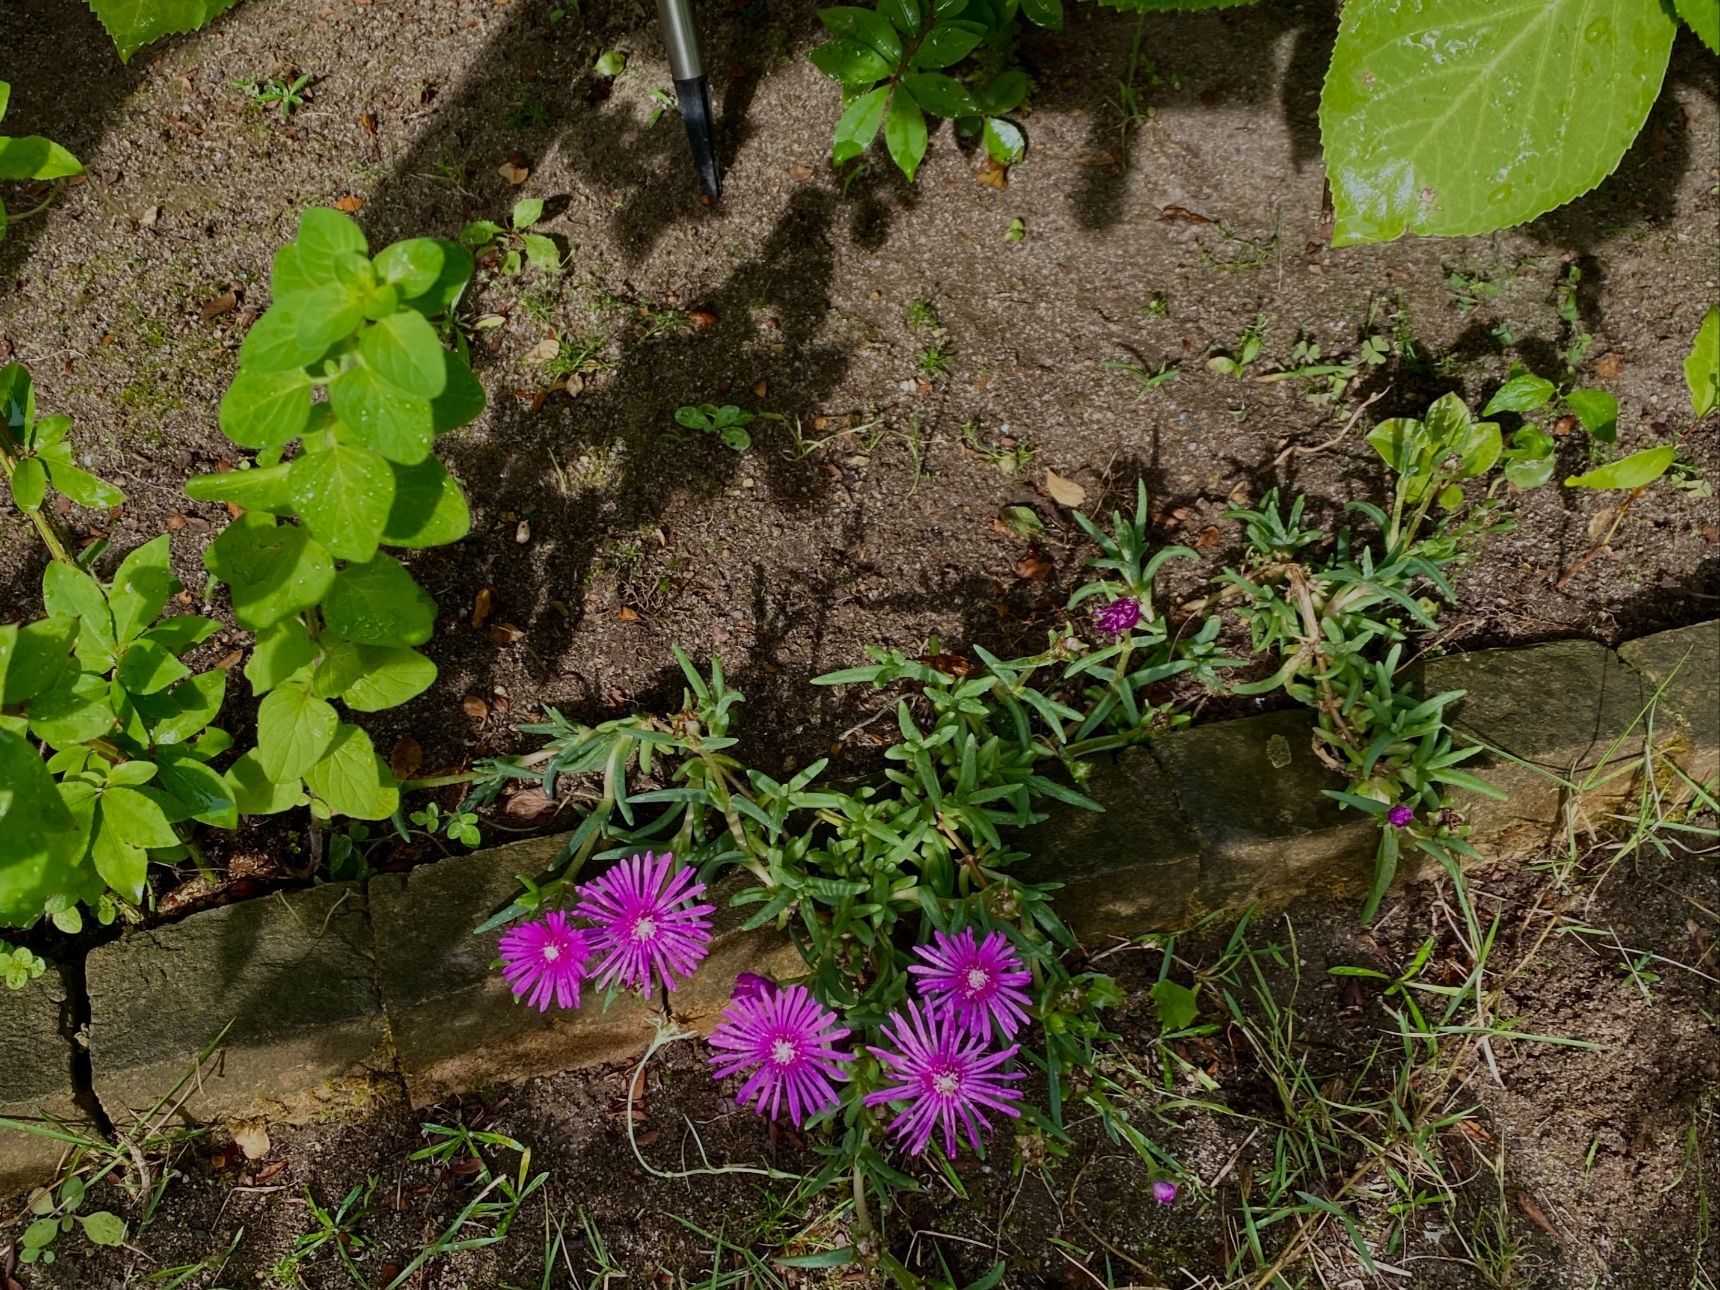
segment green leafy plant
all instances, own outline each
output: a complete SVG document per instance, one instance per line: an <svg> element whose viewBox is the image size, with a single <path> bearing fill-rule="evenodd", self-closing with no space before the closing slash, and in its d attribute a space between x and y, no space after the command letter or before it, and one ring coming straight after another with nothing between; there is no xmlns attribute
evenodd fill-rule
<svg viewBox="0 0 1720 1290"><path fill-rule="evenodd" d="M235 87L245 91L257 106L265 110L276 109L284 122L307 102L306 90L311 80L310 74L300 74L290 79L280 76L234 82Z"/></svg>
<svg viewBox="0 0 1720 1290"><path fill-rule="evenodd" d="M14 947L0 939L0 978L10 990L21 990L31 982L43 976L47 969L48 963L25 947Z"/></svg>
<svg viewBox="0 0 1720 1290"><path fill-rule="evenodd" d="M561 251L550 237L530 231L542 220L545 202L537 198L522 198L514 204L507 227L490 220L472 221L462 229L459 240L477 256L495 256L497 270L509 276L519 276L525 263L544 273L558 273L562 265Z"/></svg>
<svg viewBox="0 0 1720 1290"><path fill-rule="evenodd" d="M1433 0L1409 6L1390 0L1353 0L1343 6L1319 109L1326 170L1335 208L1334 245L1387 241L1406 234L1464 237L1523 223L1583 195L1612 173L1639 132L1660 93L1680 18L1715 53L1720 53L1720 8L1710 0L1616 0L1599 9L1587 0L1549 0L1521 9L1486 0ZM1061 0L881 0L876 11L842 7L820 13L837 39L812 52L813 61L843 86L844 106L832 155L839 162L861 154L882 127L888 151L911 180L926 150L926 115L956 117L969 134L982 127L993 158L1006 165L1020 157L1020 133L1002 116L1018 107L1027 85L1019 70L996 71L1014 39L1018 12L1040 26L1060 26ZM1096 0L1107 7L1140 14L1233 7L1251 0ZM1141 116L1131 77L1122 96L1125 128Z"/></svg>
<svg viewBox="0 0 1720 1290"><path fill-rule="evenodd" d="M444 811L435 803L428 803L425 807L410 814L409 819L433 836L440 835L451 841L473 848L481 846L482 838L478 817L474 812L463 810Z"/></svg>
<svg viewBox="0 0 1720 1290"><path fill-rule="evenodd" d="M1064 958L1075 941L1051 905L1052 884L1025 881L1013 831L1041 820L1049 802L1098 809L1080 790L1091 757L1151 738L1188 720L1163 690L1172 677L1218 687L1217 619L1175 633L1154 606L1153 586L1166 560L1194 556L1186 547L1150 551L1144 487L1132 515L1114 515L1108 532L1079 518L1098 547L1093 577L1070 598L1070 616L1039 654L1005 660L977 647L970 656L876 649L871 663L817 678L819 685L866 685L894 693L897 738L881 775L852 783L831 782L821 759L780 781L734 756L736 710L743 701L714 660L707 675L676 649L687 687L679 713L628 716L590 727L556 715L524 730L549 738L530 766L512 760L482 763L475 801L491 800L512 778L536 779L550 795L589 778L596 786L559 863L481 931L563 902L587 865L645 850L669 851L711 883L732 874L722 891L753 927L776 926L794 937L815 995L854 1024L874 1025L905 998L913 948L939 930L1000 931L1033 972L1036 1027L1026 1044L1048 1083L1043 1108L1024 1110L1024 1131L1054 1153L1063 1150L1067 1114L1098 1114L1115 1138L1151 1155L1151 1146L1111 1112L1094 1050L1107 1036L1101 1017L1122 998L1114 982ZM880 1116L860 1099L881 1078L876 1063L861 1060L816 1182L852 1176L858 1200L913 1184L887 1160Z"/></svg>
<svg viewBox="0 0 1720 1290"><path fill-rule="evenodd" d="M165 37L197 30L231 8L239 0L85 0L113 41L122 62L128 61L139 48Z"/></svg>
<svg viewBox="0 0 1720 1290"><path fill-rule="evenodd" d="M1691 349L1682 364L1695 415L1699 420L1720 409L1720 306L1710 306L1693 340Z"/></svg>
<svg viewBox="0 0 1720 1290"><path fill-rule="evenodd" d="M911 182L928 150L927 117L955 119L961 137L978 137L990 158L999 166L1015 165L1026 150L1021 129L1006 117L1024 103L1030 86L1026 74L1014 67L998 68L1018 9L1039 25L1058 26L1062 20L1059 0L969 0L879 0L875 9L839 5L818 11L820 20L835 38L810 52L812 62L842 86L844 109L836 128L831 158L839 164L860 157L882 130L889 156ZM974 58L972 71L961 80L948 72L984 46L988 56Z"/></svg>
<svg viewBox="0 0 1720 1290"><path fill-rule="evenodd" d="M41 136L0 136L0 181L58 180L84 173L81 163L65 148ZM33 216L45 207L49 198L23 214L9 215L4 203L0 201L0 240L5 236L9 223ZM4 118L10 97L10 84L0 80L0 119Z"/></svg>
<svg viewBox="0 0 1720 1290"><path fill-rule="evenodd" d="M0 369L0 472L7 478L12 502L31 519L49 553L59 560L71 560L66 539L46 507L53 491L80 505L101 509L120 505L125 500L121 491L74 464L68 436L72 423L69 416L55 415L38 418L33 383L29 373L22 365L12 364Z"/></svg>
<svg viewBox="0 0 1720 1290"><path fill-rule="evenodd" d="M762 415L746 411L735 405L717 405L708 403L700 405L683 405L676 410L675 419L680 426L718 437L725 446L736 452L745 452L753 444L749 426Z"/></svg>
<svg viewBox="0 0 1720 1290"><path fill-rule="evenodd" d="M1347 526L1331 537L1303 523L1305 498L1283 507L1274 489L1258 507L1230 513L1244 524L1249 549L1241 564L1223 574L1256 653L1279 661L1271 676L1234 687L1245 695L1281 690L1316 713L1315 752L1324 763L1346 776L1350 787L1329 795L1376 818L1381 826L1373 885L1363 906L1363 918L1371 921L1395 873L1404 844L1446 864L1472 852L1445 797L1453 787L1496 797L1498 792L1457 767L1479 749L1455 746L1444 716L1461 691L1423 697L1404 683L1400 672L1410 631L1434 629L1441 604L1456 601L1447 574L1470 556L1478 539L1503 527L1490 500L1470 505L1461 481L1486 477L1502 456L1501 434L1496 423L1474 421L1458 396L1448 394L1432 405L1422 420L1398 418L1380 423L1367 438L1395 475L1391 512L1362 501L1348 507L1372 526L1371 537Z"/></svg>
<svg viewBox="0 0 1720 1290"><path fill-rule="evenodd" d="M126 555L108 586L68 561L51 561L42 577L46 619L0 629L0 760L7 762L0 779L13 794L0 835L0 922L24 924L46 914L68 932L81 927L78 904L95 906L105 923L115 915L115 898L131 907L143 901L149 864L200 858L186 831L194 820L231 829L237 821L234 793L210 762L231 745L227 733L211 725L225 698L226 673L216 669L195 674L181 658L220 628L214 620L191 614L159 617L180 586L169 568L169 539L165 534ZM44 764L29 739L39 740L52 754Z"/></svg>
<svg viewBox="0 0 1720 1290"><path fill-rule="evenodd" d="M257 453L249 468L198 477L186 486L190 497L246 508L206 551L205 566L229 590L237 622L258 636L244 671L259 705L256 746L239 757L226 774L240 814L269 814L307 803L317 818L384 819L398 808L398 785L361 727L341 719L335 701L352 713L369 713L406 703L434 682L436 666L417 650L433 633L437 606L386 547L416 549L458 541L470 528L466 497L432 452L434 437L474 419L485 399L464 360L442 347L434 322L453 310L473 269L472 256L456 242L422 238L399 242L372 256L359 228L339 213L314 207L303 214L296 239L277 252L272 271L273 303L247 334L240 351L240 369L221 403L220 422L230 440Z"/></svg>
<svg viewBox="0 0 1720 1290"><path fill-rule="evenodd" d="M124 1221L110 1211L81 1212L88 1195L88 1185L81 1176L74 1174L60 1182L56 1188L39 1188L31 1197L27 1211L35 1217L24 1230L19 1245L18 1257L21 1264L52 1264L60 1252L54 1248L60 1236L80 1228L89 1244L99 1247L123 1246L129 1232Z"/></svg>

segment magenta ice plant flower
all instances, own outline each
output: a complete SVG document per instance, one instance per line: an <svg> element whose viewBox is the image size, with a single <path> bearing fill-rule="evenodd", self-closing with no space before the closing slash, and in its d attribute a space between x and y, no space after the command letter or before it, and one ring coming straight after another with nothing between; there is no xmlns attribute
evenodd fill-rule
<svg viewBox="0 0 1720 1290"><path fill-rule="evenodd" d="M578 913L593 923L593 949L599 958L591 973L599 985L606 988L615 983L646 993L655 975L667 990L675 990L678 978L690 976L707 954L713 905L698 902L706 889L691 869L674 870L672 855L647 853L626 858L604 874L580 887Z"/></svg>
<svg viewBox="0 0 1720 1290"><path fill-rule="evenodd" d="M758 974L743 971L738 973L731 994L732 999L737 1000L752 999L775 993L778 985L772 980Z"/></svg>
<svg viewBox="0 0 1720 1290"><path fill-rule="evenodd" d="M839 1099L833 1083L847 1079L846 1067L853 1057L835 1046L850 1034L832 1011L821 1006L803 985L737 992L709 1039L714 1077L720 1079L745 1071L749 1073L735 1096L738 1102L752 1104L759 1115L780 1116L785 1099L790 1120L798 1127L807 1119L837 1107Z"/></svg>
<svg viewBox="0 0 1720 1290"><path fill-rule="evenodd" d="M982 1132L990 1129L987 1109L1012 1117L1019 1116L1020 1093L1011 1083L1024 1077L1023 1072L1000 1069L1017 1054L1017 1044L992 1052L984 1037L961 1026L946 1009L910 1001L883 1023L883 1033L894 1047L870 1047L885 1069L885 1086L864 1096L867 1107L895 1103L902 1107L888 1127L912 1155L921 1154L936 1131L941 1128L947 1157L955 1158L959 1132L977 1152Z"/></svg>
<svg viewBox="0 0 1720 1290"><path fill-rule="evenodd" d="M924 998L951 1009L958 1023L982 1037L994 1035L1011 1039L1028 1020L1026 1009L1032 1002L1023 988L1032 980L1004 933L993 930L980 941L971 927L953 936L941 931L934 932L933 943L919 946L917 952L923 963L910 966Z"/></svg>
<svg viewBox="0 0 1720 1290"><path fill-rule="evenodd" d="M1141 607L1138 601L1130 596L1114 600L1094 611L1094 624L1099 632L1114 637L1119 636L1135 627L1141 619Z"/></svg>
<svg viewBox="0 0 1720 1290"><path fill-rule="evenodd" d="M1388 822L1392 827L1401 829L1407 827L1414 821L1415 815L1413 808L1406 805L1396 805L1389 809L1386 816Z"/></svg>
<svg viewBox="0 0 1720 1290"><path fill-rule="evenodd" d="M588 933L570 923L565 913L550 910L537 920L515 926L502 935L498 944L504 976L516 997L546 1012L552 999L563 1009L579 1007L581 983L587 974L585 966L592 949Z"/></svg>
<svg viewBox="0 0 1720 1290"><path fill-rule="evenodd" d="M1174 1182L1166 1180L1157 1180L1152 1185L1152 1191L1155 1201L1161 1205L1169 1205L1176 1200L1179 1190L1178 1185Z"/></svg>

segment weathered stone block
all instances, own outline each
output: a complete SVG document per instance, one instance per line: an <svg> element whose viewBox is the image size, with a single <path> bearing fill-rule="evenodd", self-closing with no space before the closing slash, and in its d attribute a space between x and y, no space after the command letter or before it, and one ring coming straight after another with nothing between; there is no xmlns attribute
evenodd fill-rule
<svg viewBox="0 0 1720 1290"><path fill-rule="evenodd" d="M600 992L588 988L578 1010L541 1013L516 1001L497 969L499 931L475 937L473 929L512 900L519 890L518 876L536 877L560 854L564 837L531 839L372 879L370 887L380 989L397 1060L413 1106L424 1106L455 1093L625 1057L643 1047L661 1013L654 1001L648 1005L632 995L619 995L605 1013Z"/></svg>
<svg viewBox="0 0 1720 1290"><path fill-rule="evenodd" d="M388 1067L365 894L356 884L330 884L197 913L177 923L135 932L91 952L86 965L91 1011L90 1041L95 1090L111 1118L122 1125L153 1106L187 1075L201 1051L231 1023L220 1050L191 1084L181 1115L198 1122L260 1114L300 1120L365 1101L377 1070Z"/></svg>
<svg viewBox="0 0 1720 1290"><path fill-rule="evenodd" d="M1175 787L1146 748L1137 747L1094 763L1082 791L1106 808L1101 813L1053 802L1045 821L1022 832L1016 844L1031 857L1018 871L1026 882L1064 884L1053 896L1057 910L1080 938L1096 947L1109 940L1182 927L1188 923L1200 867L1199 842L1178 804Z"/></svg>
<svg viewBox="0 0 1720 1290"><path fill-rule="evenodd" d="M19 992L0 987L0 1118L30 1121L53 1119L79 1126L85 1118L74 1097L73 1045L63 1032L62 1014L69 991L59 974L53 971ZM58 1143L21 1130L0 1128L0 1200L51 1178L64 1148Z"/></svg>
<svg viewBox="0 0 1720 1290"><path fill-rule="evenodd" d="M745 931L742 926L760 907L755 904L731 906L733 896L754 883L749 875L736 873L719 880L706 897L717 908L713 918L713 933L708 955L695 974L667 994L667 1004L674 1018L706 1033L715 1027L722 1011L732 997L735 980L741 972L751 972L780 982L805 976L807 965L787 933L770 928Z"/></svg>
<svg viewBox="0 0 1720 1290"><path fill-rule="evenodd" d="M1255 906L1272 911L1308 894L1348 893L1365 888L1371 878L1378 828L1369 817L1343 809L1321 790L1344 788L1344 779L1322 764L1312 750L1313 715L1295 710L1195 727L1163 738L1151 747L1173 786L1200 846L1201 862L1195 902L1198 911L1232 910Z"/></svg>
<svg viewBox="0 0 1720 1290"><path fill-rule="evenodd" d="M1661 693L1654 717L1657 740L1665 733L1674 736L1664 750L1697 782L1706 782L1720 772L1720 618L1688 627L1663 632L1622 645L1618 651L1621 659L1645 679L1649 695Z"/></svg>
<svg viewBox="0 0 1720 1290"><path fill-rule="evenodd" d="M1630 790L1644 747L1644 728L1639 719L1648 695L1640 677L1603 646L1587 641L1565 641L1520 648L1492 650L1431 660L1421 666L1416 682L1423 695L1461 689L1466 695L1447 708L1447 717L1460 742L1466 738L1500 751L1479 753L1462 767L1509 794L1503 802L1465 794L1455 794L1452 802L1474 828L1476 845L1491 857L1526 854L1550 844L1564 825L1568 801L1576 794L1590 810L1603 810Z"/></svg>

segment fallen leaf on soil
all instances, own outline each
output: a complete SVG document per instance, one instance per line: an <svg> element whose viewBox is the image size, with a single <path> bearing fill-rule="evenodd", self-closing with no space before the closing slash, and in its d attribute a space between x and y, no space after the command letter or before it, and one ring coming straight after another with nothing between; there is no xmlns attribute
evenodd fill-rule
<svg viewBox="0 0 1720 1290"><path fill-rule="evenodd" d="M510 796L503 805L503 814L511 821L526 824L534 823L555 811L557 804L540 788L526 788Z"/></svg>
<svg viewBox="0 0 1720 1290"><path fill-rule="evenodd" d="M1059 475L1055 471L1047 470L1044 487L1049 496L1060 505L1072 508L1081 506L1086 500L1086 489L1079 484Z"/></svg>
<svg viewBox="0 0 1720 1290"><path fill-rule="evenodd" d="M1015 564L1016 573L1022 578L1032 581L1044 581L1048 578L1052 568L1051 564L1040 552L1032 551L1018 559Z"/></svg>
<svg viewBox="0 0 1720 1290"><path fill-rule="evenodd" d="M510 186L517 187L525 183L531 173L529 167L517 165L511 161L506 161L499 166L497 172Z"/></svg>
<svg viewBox="0 0 1720 1290"><path fill-rule="evenodd" d="M1577 428L1578 422L1577 418L1571 415L1567 415L1557 418L1552 427L1552 433L1557 437L1566 437Z"/></svg>
<svg viewBox="0 0 1720 1290"><path fill-rule="evenodd" d="M201 321L207 322L223 314L230 312L237 306L238 300L235 291L229 290L220 294L204 304L199 311Z"/></svg>
<svg viewBox="0 0 1720 1290"><path fill-rule="evenodd" d="M794 182L804 182L812 178L815 172L814 167L804 164L794 164L789 167L789 173Z"/></svg>
<svg viewBox="0 0 1720 1290"><path fill-rule="evenodd" d="M487 703L483 698L473 695L468 695L463 698L461 703L462 711L469 717L480 720L487 716L489 708Z"/></svg>
<svg viewBox="0 0 1720 1290"><path fill-rule="evenodd" d="M1517 1206L1527 1218L1546 1233L1556 1244L1563 1245L1565 1240L1552 1223L1539 1203L1527 1191L1518 1191L1516 1198Z"/></svg>
<svg viewBox="0 0 1720 1290"><path fill-rule="evenodd" d="M1164 221L1174 221L1195 224L1210 224L1214 222L1211 218L1190 209L1176 205L1167 205L1162 208L1160 218Z"/></svg>
<svg viewBox="0 0 1720 1290"><path fill-rule="evenodd" d="M1008 169L988 157L972 175L976 182L1000 191L1006 190L1008 182Z"/></svg>
<svg viewBox="0 0 1720 1290"><path fill-rule="evenodd" d="M1607 353L1596 359L1592 365L1592 370L1597 378L1604 381L1610 381L1616 379L1622 366L1622 355L1616 351Z"/></svg>
<svg viewBox="0 0 1720 1290"><path fill-rule="evenodd" d="M335 208L344 213L353 214L359 211L365 205L363 197L348 194L339 198L334 203Z"/></svg>
<svg viewBox="0 0 1720 1290"><path fill-rule="evenodd" d="M271 1149L271 1141L265 1124L260 1119L237 1123L233 1129L233 1141L249 1160L258 1160L267 1156Z"/></svg>
<svg viewBox="0 0 1720 1290"><path fill-rule="evenodd" d="M623 622L634 622L639 621L639 615L633 608L626 606L622 606L617 613L617 620Z"/></svg>
<svg viewBox="0 0 1720 1290"><path fill-rule="evenodd" d="M254 1180L256 1184L266 1184L282 1174L287 1169L287 1162L280 1160L271 1163L258 1172Z"/></svg>
<svg viewBox="0 0 1720 1290"><path fill-rule="evenodd" d="M761 379L754 384L753 389L754 395L761 398L766 397L768 390L768 384L766 380Z"/></svg>
<svg viewBox="0 0 1720 1290"><path fill-rule="evenodd" d="M492 588L484 587L477 593L470 619L471 626L476 629L481 629L493 612L495 603L495 597Z"/></svg>
<svg viewBox="0 0 1720 1290"><path fill-rule="evenodd" d="M374 137L378 131L378 124L375 115L368 111L364 111L357 117L357 122L364 131Z"/></svg>
<svg viewBox="0 0 1720 1290"><path fill-rule="evenodd" d="M423 752L420 743L410 736L402 736L395 743L390 754L388 766L397 779L409 779L423 765Z"/></svg>
<svg viewBox="0 0 1720 1290"><path fill-rule="evenodd" d="M1222 535L1220 529L1214 525L1209 525L1200 532L1194 540L1193 544L1196 550L1207 550L1219 544Z"/></svg>
<svg viewBox="0 0 1720 1290"><path fill-rule="evenodd" d="M559 356L561 349L559 340L554 337L546 337L531 348L525 356L527 361L541 363L552 360Z"/></svg>
<svg viewBox="0 0 1720 1290"><path fill-rule="evenodd" d="M239 663L243 656L243 650L233 649L216 662L216 669L224 672L229 671Z"/></svg>
<svg viewBox="0 0 1720 1290"><path fill-rule="evenodd" d="M487 634L491 642L499 647L507 647L522 639L525 634L522 628L510 623L499 623L490 627Z"/></svg>
<svg viewBox="0 0 1720 1290"><path fill-rule="evenodd" d="M713 310L700 308L691 311L690 316L693 326L698 330L707 329L715 325L718 320L717 314Z"/></svg>

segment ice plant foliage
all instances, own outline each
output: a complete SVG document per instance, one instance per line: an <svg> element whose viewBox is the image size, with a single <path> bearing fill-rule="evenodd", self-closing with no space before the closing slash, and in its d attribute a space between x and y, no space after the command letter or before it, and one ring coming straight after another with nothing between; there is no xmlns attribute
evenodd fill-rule
<svg viewBox="0 0 1720 1290"><path fill-rule="evenodd" d="M553 999L561 1009L578 1008L586 964L592 951L588 933L570 923L564 912L550 911L537 920L519 924L500 936L500 952L504 977L517 997L545 1012Z"/></svg>
<svg viewBox="0 0 1720 1290"><path fill-rule="evenodd" d="M984 1038L956 1022L948 1010L910 1000L883 1024L883 1032L893 1047L872 1046L872 1052L886 1069L886 1086L865 1095L866 1106L898 1104L902 1107L888 1128L911 1154L920 1155L937 1131L941 1129L946 1155L954 1159L959 1135L980 1151L982 1132L990 1129L986 1109L1012 1117L1019 1116L1020 1093L1011 1083L1024 1078L1023 1072L1001 1070L1017 1053L1018 1045L992 1051Z"/></svg>
<svg viewBox="0 0 1720 1290"><path fill-rule="evenodd" d="M647 992L654 977L668 990L675 990L678 978L688 978L707 954L713 905L698 902L706 890L690 867L676 871L669 852L659 857L649 853L630 857L579 889L578 913L593 924L593 950L600 958L591 973L601 987L615 985Z"/></svg>
<svg viewBox="0 0 1720 1290"><path fill-rule="evenodd" d="M1032 1002L1022 987L1031 983L1031 973L1026 970L1003 932L991 931L980 941L970 927L953 936L942 931L935 932L932 944L919 946L917 953L924 962L908 967L917 978L921 992L929 1001L949 1007L957 1022L979 1036L999 1035L1006 1040L1014 1037L1028 1019L1026 1010Z"/></svg>
<svg viewBox="0 0 1720 1290"><path fill-rule="evenodd" d="M794 984L778 990L752 974L745 974L711 1039L713 1075L719 1080L744 1071L749 1074L736 1094L737 1101L753 1105L758 1114L779 1117L786 1103L789 1119L797 1126L840 1105L835 1083L845 1080L852 1056L836 1046L851 1033L837 1024L837 1014L819 1004L804 986Z"/></svg>

